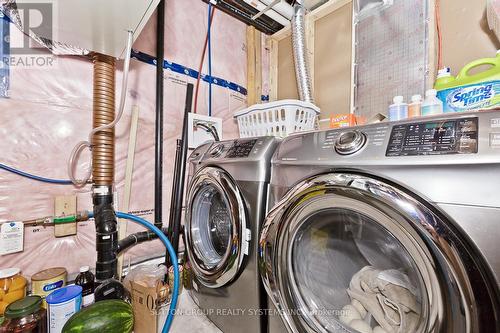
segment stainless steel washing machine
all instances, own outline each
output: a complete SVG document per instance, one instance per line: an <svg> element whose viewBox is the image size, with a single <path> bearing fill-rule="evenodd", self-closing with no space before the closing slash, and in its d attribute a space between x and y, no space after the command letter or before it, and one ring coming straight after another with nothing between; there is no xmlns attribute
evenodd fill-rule
<svg viewBox="0 0 500 333"><path fill-rule="evenodd" d="M261 273L268 294L281 315L281 322L272 322L271 326L294 332L405 332L475 332L500 332L500 110L471 113L451 114L296 135L286 138L279 146L272 161L270 200L274 207L268 215L262 231L259 250Z"/></svg>
<svg viewBox="0 0 500 333"><path fill-rule="evenodd" d="M268 188L270 175L270 160L279 140L272 137L261 137L218 142L204 145L195 150L190 156L189 187L187 202L185 230L188 256L194 273L194 278L191 296L207 316L224 332L265 332L267 325L260 309L265 309L266 298L259 274L257 256L260 228L266 213Z"/></svg>

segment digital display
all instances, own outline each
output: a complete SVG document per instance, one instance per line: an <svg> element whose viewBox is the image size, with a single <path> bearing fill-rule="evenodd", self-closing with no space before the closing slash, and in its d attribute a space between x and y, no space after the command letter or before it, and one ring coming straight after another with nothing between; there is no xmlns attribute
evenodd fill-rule
<svg viewBox="0 0 500 333"><path fill-rule="evenodd" d="M385 156L402 156L425 155L464 154L477 153L478 123L477 118L465 118L450 121L419 123L414 123L394 126L391 135Z"/></svg>

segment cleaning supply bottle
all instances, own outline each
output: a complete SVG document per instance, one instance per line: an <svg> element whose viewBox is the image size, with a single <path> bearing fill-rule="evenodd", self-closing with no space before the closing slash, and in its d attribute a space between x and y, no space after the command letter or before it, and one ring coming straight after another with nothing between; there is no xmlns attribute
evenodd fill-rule
<svg viewBox="0 0 500 333"><path fill-rule="evenodd" d="M404 97L402 96L395 96L393 99L393 104L389 106L389 120L392 121L396 121L404 119L408 117L408 106L404 101Z"/></svg>
<svg viewBox="0 0 500 333"><path fill-rule="evenodd" d="M457 79L455 77L451 75L451 70L448 66L438 70L437 78L435 83L435 89L439 90L436 87L440 87L442 86L449 85Z"/></svg>
<svg viewBox="0 0 500 333"><path fill-rule="evenodd" d="M496 58L485 58L474 61L466 65L455 78L449 74L440 71L434 87L438 92L438 98L444 103L444 112L457 112L493 108L500 105L500 51L497 51ZM479 72L474 74L469 74L473 69L485 65L489 66L488 68Z"/></svg>
<svg viewBox="0 0 500 333"><path fill-rule="evenodd" d="M422 104L421 112L422 116L434 115L443 113L443 102L438 98L437 97L437 91L434 89L430 89L426 91L425 95L425 99Z"/></svg>
<svg viewBox="0 0 500 333"><path fill-rule="evenodd" d="M418 94L417 95L413 95L411 98L411 102L408 107L408 114L409 118L420 117L421 115L422 100L422 96Z"/></svg>
<svg viewBox="0 0 500 333"><path fill-rule="evenodd" d="M86 307L94 303L95 278L94 274L90 270L89 266L83 266L80 268L80 272L77 276L75 280L75 284L81 286L82 288L83 307Z"/></svg>

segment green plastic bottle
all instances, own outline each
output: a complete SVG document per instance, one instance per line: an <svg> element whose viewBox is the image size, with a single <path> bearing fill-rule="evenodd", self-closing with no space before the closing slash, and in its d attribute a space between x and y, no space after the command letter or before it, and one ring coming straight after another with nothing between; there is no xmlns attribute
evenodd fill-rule
<svg viewBox="0 0 500 333"><path fill-rule="evenodd" d="M456 77L452 76L448 67L440 70L434 87L438 92L437 96L443 103L443 110L445 113L450 112L457 112L492 108L500 106L500 51L498 51L495 58L489 58L479 59L468 64L462 69ZM468 75L472 69L483 65L490 65L488 69L472 75Z"/></svg>

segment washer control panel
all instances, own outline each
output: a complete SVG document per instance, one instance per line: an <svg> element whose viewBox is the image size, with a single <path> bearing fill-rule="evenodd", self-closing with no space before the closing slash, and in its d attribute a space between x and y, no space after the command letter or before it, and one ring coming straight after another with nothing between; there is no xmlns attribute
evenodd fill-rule
<svg viewBox="0 0 500 333"><path fill-rule="evenodd" d="M208 153L210 157L214 158L217 157L221 156L225 148L224 144L217 144L211 148Z"/></svg>
<svg viewBox="0 0 500 333"><path fill-rule="evenodd" d="M227 158L245 158L249 156L257 141L257 139L246 140L238 139L240 140L235 140L228 150L225 156Z"/></svg>
<svg viewBox="0 0 500 333"><path fill-rule="evenodd" d="M335 149L339 154L344 155L348 155L353 154L360 150L365 145L366 141L366 136L361 132L357 130L352 130L345 132L341 133L335 142Z"/></svg>
<svg viewBox="0 0 500 333"><path fill-rule="evenodd" d="M395 125L392 130L386 152L386 156L406 156L429 155L462 154L468 154L477 153L478 149L478 118L475 117L450 120L424 122Z"/></svg>

